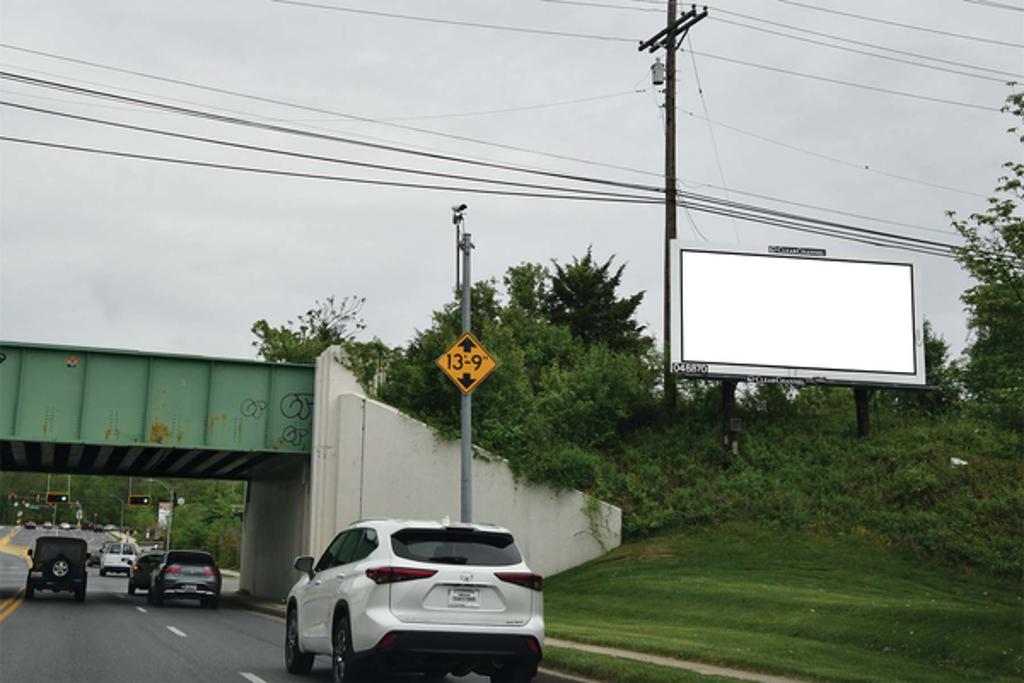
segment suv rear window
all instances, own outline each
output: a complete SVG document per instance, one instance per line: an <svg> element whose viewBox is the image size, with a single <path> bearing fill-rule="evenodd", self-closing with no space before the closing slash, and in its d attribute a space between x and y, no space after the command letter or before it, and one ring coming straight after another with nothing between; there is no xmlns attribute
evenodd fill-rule
<svg viewBox="0 0 1024 683"><path fill-rule="evenodd" d="M49 562L62 555L66 558L75 562L80 562L84 561L85 549L83 542L76 540L69 539L65 541L57 540L48 540L39 544L37 548L37 553L35 558L40 562L45 563Z"/></svg>
<svg viewBox="0 0 1024 683"><path fill-rule="evenodd" d="M510 534L488 532L439 529L406 529L393 534L391 538L393 553L402 558L422 562L464 565L491 566L506 566L520 563L522 558Z"/></svg>
<svg viewBox="0 0 1024 683"><path fill-rule="evenodd" d="M167 554L166 559L167 564L209 566L214 566L213 558L209 554L201 552L179 552L172 552Z"/></svg>

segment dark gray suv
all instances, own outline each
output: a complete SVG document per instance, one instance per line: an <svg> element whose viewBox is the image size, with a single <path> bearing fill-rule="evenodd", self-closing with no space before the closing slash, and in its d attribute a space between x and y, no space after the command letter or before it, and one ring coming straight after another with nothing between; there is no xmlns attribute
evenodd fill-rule
<svg viewBox="0 0 1024 683"><path fill-rule="evenodd" d="M77 601L81 602L85 600L87 581L86 561L88 556L87 545L83 539L66 537L41 537L36 540L35 548L28 551L32 561L26 582L25 599L33 599L36 590L49 590L57 592L73 592Z"/></svg>
<svg viewBox="0 0 1024 683"><path fill-rule="evenodd" d="M161 551L156 551L143 554L137 558L130 572L128 586L127 590L129 595L133 595L137 589L148 590L150 588L152 573L159 568L164 558L164 553Z"/></svg>
<svg viewBox="0 0 1024 683"><path fill-rule="evenodd" d="M211 555L203 551L185 550L172 550L167 553L161 565L151 572L151 581L146 600L152 605L162 605L165 599L198 599L202 606L216 609L219 605L221 586L221 574Z"/></svg>

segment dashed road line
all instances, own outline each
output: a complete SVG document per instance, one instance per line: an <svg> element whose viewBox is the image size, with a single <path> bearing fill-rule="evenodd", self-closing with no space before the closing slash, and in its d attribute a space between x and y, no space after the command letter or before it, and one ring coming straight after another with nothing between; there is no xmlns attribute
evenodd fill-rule
<svg viewBox="0 0 1024 683"><path fill-rule="evenodd" d="M147 611L145 608L138 606L136 606L135 609L141 613L147 613Z"/></svg>
<svg viewBox="0 0 1024 683"><path fill-rule="evenodd" d="M188 637L185 633L178 629L172 626L165 627L171 632L180 637Z"/></svg>
<svg viewBox="0 0 1024 683"><path fill-rule="evenodd" d="M259 677L254 674L247 672L239 672L242 677L246 679L252 683L266 683L263 679Z"/></svg>

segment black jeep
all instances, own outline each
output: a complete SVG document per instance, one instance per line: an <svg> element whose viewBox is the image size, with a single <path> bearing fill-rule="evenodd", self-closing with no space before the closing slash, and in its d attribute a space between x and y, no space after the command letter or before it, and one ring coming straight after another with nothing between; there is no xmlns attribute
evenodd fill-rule
<svg viewBox="0 0 1024 683"><path fill-rule="evenodd" d="M41 537L36 540L34 552L30 548L29 553L32 560L26 583L25 598L32 599L36 590L66 591L73 592L77 601L81 602L85 600L87 581L86 565L88 554L86 541L80 538L58 537Z"/></svg>

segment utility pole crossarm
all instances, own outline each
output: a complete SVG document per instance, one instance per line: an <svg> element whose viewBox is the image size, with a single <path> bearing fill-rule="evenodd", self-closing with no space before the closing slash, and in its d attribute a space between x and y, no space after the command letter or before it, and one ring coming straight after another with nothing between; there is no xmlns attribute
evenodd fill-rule
<svg viewBox="0 0 1024 683"><path fill-rule="evenodd" d="M647 40L640 43L638 51L647 51L652 53L659 49L667 48L669 40L668 35L673 32L679 41L684 37L689 28L707 16L708 10L706 6L698 13L695 4L690 10L681 15L677 20Z"/></svg>

